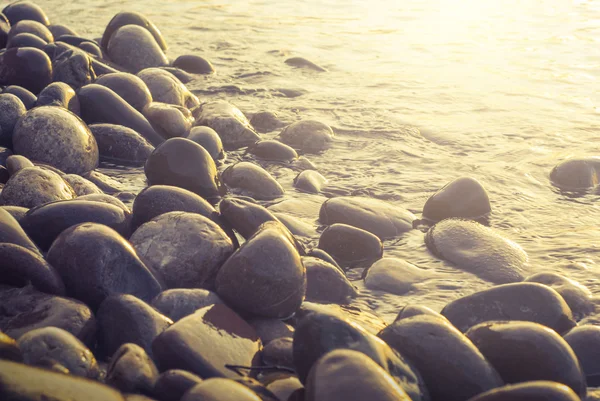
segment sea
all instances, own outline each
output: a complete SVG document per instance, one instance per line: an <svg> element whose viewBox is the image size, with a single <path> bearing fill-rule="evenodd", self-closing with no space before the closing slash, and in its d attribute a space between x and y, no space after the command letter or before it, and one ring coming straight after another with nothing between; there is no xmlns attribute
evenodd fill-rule
<svg viewBox="0 0 600 401"><path fill-rule="evenodd" d="M600 155L600 2L580 0L344 0L142 0L138 1L82 0L37 0L53 23L65 24L88 38L99 38L113 15L124 10L143 13L159 27L169 47L167 54L172 60L182 54L196 54L211 60L217 74L199 77L187 85L203 101L225 98L248 115L261 111L273 111L285 122L314 118L331 126L336 134L332 148L321 155L306 155L330 182L321 195L298 192L291 184L297 172L282 164L262 164L286 188L286 196L265 206L284 201L277 207L311 225L315 234L304 242L316 247L320 229L318 214L320 205L331 196L364 196L381 199L420 215L425 201L440 187L459 177L468 176L479 180L488 191L492 207L489 227L520 245L530 255L527 273L556 272L583 283L596 295L600 290L600 196L594 191L576 194L561 192L550 183L549 174L554 165L570 157ZM427 271L427 278L403 297L365 288L356 270L349 274L362 293L354 303L371 310L390 322L404 304L420 304L439 310L452 300L494 285L433 256L424 245L424 231L416 229L384 243L384 257L402 258ZM143 169L103 165L103 171L121 181L134 194L146 186ZM326 72L295 68L283 62L289 57L303 57L325 68ZM232 152L221 168L248 157L241 152ZM264 136L276 137L277 131Z"/></svg>

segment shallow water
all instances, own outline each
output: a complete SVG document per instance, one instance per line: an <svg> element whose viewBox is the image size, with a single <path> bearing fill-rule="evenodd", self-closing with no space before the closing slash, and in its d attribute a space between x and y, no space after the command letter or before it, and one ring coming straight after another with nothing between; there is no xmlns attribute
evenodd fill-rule
<svg viewBox="0 0 600 401"><path fill-rule="evenodd" d="M530 256L530 272L557 271L583 282L595 293L600 292L598 245L600 241L598 195L590 194L575 199L552 188L547 175L555 164L570 156L600 155L600 45L600 3L592 1L542 0L422 0L408 3L391 0L360 1L220 0L73 1L38 0L53 22L66 24L85 36L99 38L111 17L119 11L140 11L158 24L169 45L169 57L190 53L206 56L216 66L217 74L187 84L201 99L226 98L248 114L263 110L276 111L286 122L310 117L332 125L337 135L334 147L323 155L309 157L330 181L329 194L359 194L384 199L419 214L427 197L446 183L464 174L480 180L489 192L493 210L491 226L523 247ZM425 248L422 231L414 230L385 245L385 257L401 257L422 268L431 270L431 278L403 297L364 289L358 304L367 304L387 320L392 320L400 306L413 301L439 310L450 300L492 285L435 258ZM287 190L286 199L303 199L303 209L281 205L317 227L318 207L326 197L299 193L291 186L295 172L279 164L266 166ZM107 169L135 191L144 186L144 178L139 169ZM292 68L283 62L289 56L303 56L328 69L321 73ZM239 159L239 155L231 154L228 163Z"/></svg>

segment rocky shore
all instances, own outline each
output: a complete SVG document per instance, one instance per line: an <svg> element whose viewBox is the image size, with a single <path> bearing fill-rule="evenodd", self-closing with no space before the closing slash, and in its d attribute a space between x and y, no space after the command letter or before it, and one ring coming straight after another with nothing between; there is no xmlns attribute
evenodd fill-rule
<svg viewBox="0 0 600 401"><path fill-rule="evenodd" d="M264 207L265 202L281 199L286 190L260 163L280 164L297 172L293 187L303 193L320 193L328 181L309 158L329 151L336 134L328 125L315 120L282 121L270 110L248 116L225 99L202 101L185 84L215 71L211 62L196 54L167 57L167 42L157 27L143 15L124 11L114 16L99 39L81 37L68 27L49 20L43 9L28 0L8 4L0 15L0 287L0 400L179 401L510 401L600 400L600 314L590 290L572 279L532 266L524 249L489 226L487 219L492 210L487 191L477 180L465 176L450 182L426 200L421 217L382 200L361 196L334 196L319 205L318 227L310 226L284 211L299 206L289 199L284 207ZM352 303L361 294L351 278L357 276L366 288L402 295L434 274L402 259L385 257L384 243L419 229L431 254L492 284L491 288L455 299L438 312L421 305L407 304L391 323ZM586 190L598 184L598 159L566 160L548 173L552 183L565 191ZM137 194L127 192L119 182L97 170L101 163L143 167L148 186ZM308 60L294 56L285 63L324 74L327 70ZM318 236L318 246L307 246L315 232Z"/></svg>

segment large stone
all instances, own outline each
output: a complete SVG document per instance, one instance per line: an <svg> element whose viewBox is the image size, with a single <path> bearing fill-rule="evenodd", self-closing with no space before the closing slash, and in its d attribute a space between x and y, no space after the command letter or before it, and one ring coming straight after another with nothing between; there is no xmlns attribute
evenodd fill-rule
<svg viewBox="0 0 600 401"><path fill-rule="evenodd" d="M170 212L161 215L142 225L133 233L130 240L139 255L152 270L160 272L167 288L203 288L212 289L218 270L234 251L233 243L226 233L215 223L206 217L199 214L183 212Z"/></svg>
<svg viewBox="0 0 600 401"><path fill-rule="evenodd" d="M383 253L383 245L378 237L367 231L345 224L333 224L325 229L322 233L319 239L318 247L332 256L341 266L350 267L368 265L382 257Z"/></svg>
<svg viewBox="0 0 600 401"><path fill-rule="evenodd" d="M123 67L129 71L136 73L146 68L165 66L169 64L168 59L152 35L149 31L137 25L126 25L119 28L112 34L107 47L107 51L111 60Z"/></svg>
<svg viewBox="0 0 600 401"><path fill-rule="evenodd" d="M503 382L498 373L473 344L472 342L448 322L438 318L429 316L417 316L400 320L385 328L378 336L389 345L411 361L422 376L426 386L430 393L432 401L455 401L466 400L482 392L501 386Z"/></svg>
<svg viewBox="0 0 600 401"><path fill-rule="evenodd" d="M374 263L368 270L364 278L365 286L370 289L375 290L380 290L399 295L403 295L413 289L415 284L427 279L430 274L425 270L421 269L410 263L402 259L392 258L383 258Z"/></svg>
<svg viewBox="0 0 600 401"><path fill-rule="evenodd" d="M105 298L114 294L130 294L148 302L161 291L161 285L139 258L129 243L120 236L117 232L106 226L94 223L85 223L70 228L62 232L52 245L47 256L48 261L56 268L63 279L68 293L75 298L84 301L94 309L98 308ZM86 266L85 270L81 271L81 266Z"/></svg>
<svg viewBox="0 0 600 401"><path fill-rule="evenodd" d="M294 123L286 127L279 135L279 140L297 150L307 153L318 153L326 150L330 148L333 140L334 134L331 128L325 124L317 121L309 120L303 120Z"/></svg>
<svg viewBox="0 0 600 401"><path fill-rule="evenodd" d="M42 106L31 110L21 118L14 128L13 138L14 150L17 154L23 155L30 159L46 163L57 168L66 173L84 174L90 172L98 166L99 156L96 141L85 123L74 114L62 108L46 106Z"/></svg>
<svg viewBox="0 0 600 401"><path fill-rule="evenodd" d="M96 140L99 150L100 159L114 162L137 165L142 165L154 150L154 147L142 136L132 129L121 125L107 124L91 124L89 128Z"/></svg>
<svg viewBox="0 0 600 401"><path fill-rule="evenodd" d="M47 251L58 236L69 227L88 222L106 225L125 237L129 236L129 215L122 209L116 206L105 203L76 200L68 201L54 202L31 209L20 222L21 226L43 251Z"/></svg>
<svg viewBox="0 0 600 401"><path fill-rule="evenodd" d="M18 363L0 360L0 399L7 400L39 401L43 400L62 401L80 400L93 401L124 401L123 397L117 390L94 381L32 367Z"/></svg>
<svg viewBox="0 0 600 401"><path fill-rule="evenodd" d="M99 85L105 86L112 90L134 108L140 112L142 112L145 106L146 106L152 102L152 96L146 84L138 76L128 73L121 72L102 75L94 82Z"/></svg>
<svg viewBox="0 0 600 401"><path fill-rule="evenodd" d="M243 237L247 239L251 237L258 229L263 224L269 221L278 221L278 219L268 210L262 206L240 198L226 197L219 204L220 211L224 219Z"/></svg>
<svg viewBox="0 0 600 401"><path fill-rule="evenodd" d="M24 363L31 365L43 367L48 360L52 360L66 368L70 374L96 380L100 376L100 371L95 358L91 351L78 339L70 333L61 328L53 327L45 327L29 331L18 338L18 344L22 354Z"/></svg>
<svg viewBox="0 0 600 401"><path fill-rule="evenodd" d="M294 244L280 227L281 223L269 222L261 226L258 231L243 244L225 263L218 272L216 279L216 291L223 300L236 309L255 315L267 317L284 318L293 314L298 308L304 299L306 290L306 270L302 264L300 256Z"/></svg>
<svg viewBox="0 0 600 401"><path fill-rule="evenodd" d="M77 197L92 194L104 194L102 190L96 185L91 181L86 179L79 175L75 174L66 174L61 177L73 188L77 196Z"/></svg>
<svg viewBox="0 0 600 401"><path fill-rule="evenodd" d="M553 329L559 333L564 333L576 325L573 319L571 310L561 296L556 291L545 285L534 283L515 283L502 285L466 296L453 301L445 306L441 313L456 327L463 332L480 323L495 320L515 320L539 323Z"/></svg>
<svg viewBox="0 0 600 401"><path fill-rule="evenodd" d="M286 192L283 188L268 172L258 165L248 162L239 162L227 168L222 174L221 178L231 191L260 200L271 200L282 196Z"/></svg>
<svg viewBox="0 0 600 401"><path fill-rule="evenodd" d="M166 139L176 137L187 137L194 123L194 119L191 113L186 107L169 104L156 102L152 102L145 107L143 111L144 115L152 125L158 133L162 135Z"/></svg>
<svg viewBox="0 0 600 401"><path fill-rule="evenodd" d="M571 330L563 337L576 355L581 365L583 371L586 377L587 387L600 387L600 327L593 325L582 325Z"/></svg>
<svg viewBox="0 0 600 401"><path fill-rule="evenodd" d="M5 88L2 93L11 94L16 96L22 101L25 106L28 111L35 106L37 101L37 96L30 91L20 86L12 85Z"/></svg>
<svg viewBox="0 0 600 401"><path fill-rule="evenodd" d="M452 263L458 268L472 273L483 279L497 284L501 284L522 281L528 264L528 255L519 245L510 240L505 238L492 229L474 221L458 219L446 219L431 227L426 235L425 240L428 249L436 256Z"/></svg>
<svg viewBox="0 0 600 401"><path fill-rule="evenodd" d="M149 31L162 50L167 50L167 45L158 28L148 18L141 14L134 12L120 12L113 17L107 26L101 40L101 46L106 52L110 40L113 34L120 28L127 25L137 25Z"/></svg>
<svg viewBox="0 0 600 401"><path fill-rule="evenodd" d="M28 1L19 0L8 4L2 11L2 12L10 22L11 25L15 25L22 20L29 20L36 21L46 26L50 24L50 22L43 9L35 3Z"/></svg>
<svg viewBox="0 0 600 401"><path fill-rule="evenodd" d="M191 191L209 200L216 200L225 192L218 175L215 163L208 152L198 144L184 138L171 138L156 148L154 152L148 157L144 169L149 185L174 185Z"/></svg>
<svg viewBox="0 0 600 401"><path fill-rule="evenodd" d="M63 82L54 82L42 90L39 95L35 106L53 106L62 107L77 115L80 115L80 107L79 100L76 93L72 87Z"/></svg>
<svg viewBox="0 0 600 401"><path fill-rule="evenodd" d="M157 68L148 68L139 72L137 75L147 86L152 96L153 101L163 103L184 107L191 109L199 105L199 101L197 97L191 93L185 85L176 77L172 74L164 70Z"/></svg>
<svg viewBox="0 0 600 401"><path fill-rule="evenodd" d="M142 347L152 358L152 341L173 323L171 319L161 314L144 302L134 296L126 294L110 296L103 301L97 313L99 344L106 356L113 355L124 343L132 343Z"/></svg>
<svg viewBox="0 0 600 401"><path fill-rule="evenodd" d="M196 125L200 125L207 126L215 130L220 136L226 150L235 150L253 144L260 139L260 136L256 133L243 113L235 106L223 100L217 100L204 103L197 109L193 111L196 121Z"/></svg>
<svg viewBox="0 0 600 401"><path fill-rule="evenodd" d="M394 206L386 202L377 199L357 197L337 197L328 200L322 204L319 216L320 222L328 225L339 223L350 225L370 232L376 235L382 240L392 238L412 229L412 225L415 217L412 213L400 207Z"/></svg>
<svg viewBox="0 0 600 401"><path fill-rule="evenodd" d="M74 89L77 90L86 85L93 83L96 79L96 73L94 70L91 56L83 50L75 49L62 52L53 58L53 81L66 83Z"/></svg>
<svg viewBox="0 0 600 401"><path fill-rule="evenodd" d="M337 349L326 354L316 362L312 369L306 385L305 401L411 401L416 399L409 396L404 389L391 378L388 372L363 353L347 349Z"/></svg>
<svg viewBox="0 0 600 401"><path fill-rule="evenodd" d="M576 158L565 160L554 167L550 173L550 181L556 186L565 190L576 191L585 190L597 186L600 181L600 157L594 156L595 157Z"/></svg>
<svg viewBox="0 0 600 401"><path fill-rule="evenodd" d="M215 292L203 289L172 289L164 291L159 294L152 300L151 305L164 315L176 322L187 316L193 314L196 310L219 303L224 303Z"/></svg>
<svg viewBox="0 0 600 401"><path fill-rule="evenodd" d="M45 24L38 21L27 19L25 19L13 24L11 22L11 29L8 38L9 40L17 35L21 34L26 33L32 34L38 37L47 43L50 43L54 41L54 37Z"/></svg>
<svg viewBox="0 0 600 401"><path fill-rule="evenodd" d="M0 108L1 112L0 117L0 146L5 146L12 147L12 141L13 131L16 124L20 117L24 115L27 111L22 101L15 95L7 93L0 94Z"/></svg>
<svg viewBox="0 0 600 401"><path fill-rule="evenodd" d="M568 386L584 399L586 394L586 380L577 357L569 345L556 332L536 323L528 322L486 322L471 328L466 335L496 369L505 383L509 384L540 380L559 382Z"/></svg>
<svg viewBox="0 0 600 401"><path fill-rule="evenodd" d="M30 33L20 33L11 37L6 45L6 49L15 48L22 48L26 47L35 48L43 50L48 43L42 39L38 36L34 34Z"/></svg>
<svg viewBox="0 0 600 401"><path fill-rule="evenodd" d="M258 353L260 349L260 341L253 328L224 304L217 304L197 310L197 312L180 320L157 337L153 343L153 350L155 358L161 370L174 369L183 369L194 373L203 378L218 377L237 377L236 373L225 366L230 365L253 366L258 360Z"/></svg>
<svg viewBox="0 0 600 401"><path fill-rule="evenodd" d="M35 48L28 47L24 48L12 48L7 50L2 56L2 62L0 66L0 85L18 85L36 94L52 82L52 67L50 58L42 50Z"/></svg>
<svg viewBox="0 0 600 401"><path fill-rule="evenodd" d="M447 184L430 197L426 202L423 208L423 217L428 220L435 222L448 218L461 218L476 219L484 217L491 213L491 207L487 192L481 184L475 179L468 177L461 177Z"/></svg>
<svg viewBox="0 0 600 401"><path fill-rule="evenodd" d="M31 208L55 201L74 199L76 195L72 187L55 172L38 167L29 167L18 171L18 173L11 177L0 194L0 204L14 206L19 206Z"/></svg>
<svg viewBox="0 0 600 401"><path fill-rule="evenodd" d="M20 288L9 288L0 289L0 329L11 337L17 339L22 335L32 330L45 327L57 327L65 330L72 334L88 346L94 346L96 335L96 322L93 314L85 304L75 300L46 294L36 291L32 287Z"/></svg>

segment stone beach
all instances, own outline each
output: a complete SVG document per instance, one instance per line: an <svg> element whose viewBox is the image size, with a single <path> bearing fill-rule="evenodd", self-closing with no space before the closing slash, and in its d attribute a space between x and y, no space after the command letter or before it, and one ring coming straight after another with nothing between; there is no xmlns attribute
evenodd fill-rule
<svg viewBox="0 0 600 401"><path fill-rule="evenodd" d="M44 10L33 2L23 0L7 5L0 15L0 314L0 400L181 401L570 401L594 399L600 385L600 312L590 290L574 279L533 266L525 249L487 223L493 206L484 185L470 176L459 177L432 193L422 207L422 215L377 198L331 190L323 202L300 201L266 165L282 165L294 171L293 190L303 194L322 194L331 182L311 161L312 156L335 152L336 131L325 123L308 118L288 123L279 119L274 109L248 115L226 99L206 99L185 85L219 71L201 54L171 54L159 27L142 14L123 11L108 22L101 38L86 38L48 18ZM398 309L396 321L384 320L357 299L364 288L401 296L435 278L452 282L453 274L422 269L413 261L384 255L387 243L416 232L431 255L490 284L486 289L458 296L438 311L411 302ZM547 173L553 186L574 190L597 185L600 160L590 157L562 162ZM116 178L97 170L106 165L143 167L147 187L134 194ZM291 57L285 64L325 74L328 70L303 57ZM314 213L319 219L313 226L298 216Z"/></svg>

